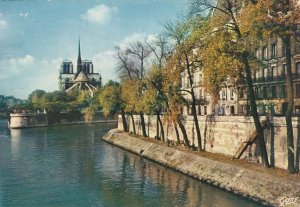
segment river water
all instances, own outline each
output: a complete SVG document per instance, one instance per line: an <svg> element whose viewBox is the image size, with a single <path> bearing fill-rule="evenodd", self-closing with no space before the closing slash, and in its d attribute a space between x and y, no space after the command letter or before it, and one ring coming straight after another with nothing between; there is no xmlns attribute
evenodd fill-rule
<svg viewBox="0 0 300 207"><path fill-rule="evenodd" d="M112 125L104 124L78 125L16 130L7 129L6 122L3 118L0 122L0 207L7 207L101 207L120 206L124 207L161 206L166 207L170 206L190 207L194 206L211 207L256 207L260 205L200 182L120 149L102 141L101 137Z"/></svg>

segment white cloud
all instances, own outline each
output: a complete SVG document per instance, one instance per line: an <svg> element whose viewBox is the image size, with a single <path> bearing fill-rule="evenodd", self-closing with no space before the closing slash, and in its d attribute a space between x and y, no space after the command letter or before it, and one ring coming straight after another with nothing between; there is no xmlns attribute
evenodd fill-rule
<svg viewBox="0 0 300 207"><path fill-rule="evenodd" d="M81 18L90 22L98 23L100 24L104 24L110 21L112 14L116 13L119 10L115 7L109 7L103 4L102 4L87 10L85 14L81 15Z"/></svg>
<svg viewBox="0 0 300 207"><path fill-rule="evenodd" d="M23 73L28 67L32 67L32 66L34 62L34 57L28 54L23 57L21 57L5 59L0 60L0 71L1 73L0 80L10 78L11 76L15 76Z"/></svg>
<svg viewBox="0 0 300 207"><path fill-rule="evenodd" d="M7 21L2 19L1 21L0 19L0 30L5 29L6 29L8 25Z"/></svg>
<svg viewBox="0 0 300 207"><path fill-rule="evenodd" d="M48 91L58 90L58 82L59 66L62 59L60 58L50 60L38 59L28 54L23 57L12 58L0 60L0 78L2 86L0 90L0 94L13 95L23 98L27 98L28 94L37 89L42 89Z"/></svg>
<svg viewBox="0 0 300 207"><path fill-rule="evenodd" d="M116 64L116 55L115 51L110 50L108 51L103 52L96 54L93 58L93 62L95 69L97 72L101 72L102 77L104 80L105 81L111 80L115 80L117 79Z"/></svg>
<svg viewBox="0 0 300 207"><path fill-rule="evenodd" d="M158 36L155 34L151 34L147 35L146 41L149 43L153 43L159 40Z"/></svg>
<svg viewBox="0 0 300 207"><path fill-rule="evenodd" d="M156 40L157 40L157 35L153 34L137 33L133 33L133 34L126 37L122 40L121 41L118 45L119 48L124 49L130 45L131 44L137 41L144 42L152 43L153 42Z"/></svg>
<svg viewBox="0 0 300 207"><path fill-rule="evenodd" d="M9 59L9 63L13 66L21 67L24 66L28 65L33 64L34 60L34 57L30 55L26 54L28 55L23 56L25 57L17 58L13 58Z"/></svg>

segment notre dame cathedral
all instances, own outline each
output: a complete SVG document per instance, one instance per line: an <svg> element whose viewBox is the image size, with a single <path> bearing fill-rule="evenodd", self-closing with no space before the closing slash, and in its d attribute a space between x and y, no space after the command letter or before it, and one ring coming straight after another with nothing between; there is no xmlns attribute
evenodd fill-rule
<svg viewBox="0 0 300 207"><path fill-rule="evenodd" d="M81 58L80 39L79 41L78 48L77 67L75 72L72 61L66 60L62 61L60 68L59 79L59 89L68 92L74 90L88 90L92 92L93 90L102 86L102 78L100 74L99 73L95 73L94 70L93 64L91 60L82 60Z"/></svg>

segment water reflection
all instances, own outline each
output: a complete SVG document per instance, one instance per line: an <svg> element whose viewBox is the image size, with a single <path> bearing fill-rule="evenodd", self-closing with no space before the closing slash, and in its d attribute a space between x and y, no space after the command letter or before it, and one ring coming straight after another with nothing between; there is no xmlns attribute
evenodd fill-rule
<svg viewBox="0 0 300 207"><path fill-rule="evenodd" d="M254 203L204 184L124 151L103 142L99 139L110 125L90 125L57 127L30 129L16 131L14 130L9 131L0 122L0 205L5 207L16 206L103 206L107 207L114 206L183 206L223 207L260 206Z"/></svg>
<svg viewBox="0 0 300 207"><path fill-rule="evenodd" d="M15 159L18 154L20 142L21 131L19 130L14 129L16 130L11 130L11 152L13 157L14 157Z"/></svg>
<svg viewBox="0 0 300 207"><path fill-rule="evenodd" d="M156 206L210 206L218 207L249 206L260 206L253 203L249 203L244 200L226 192L199 182L151 162L132 155L125 152L104 159L102 164L107 167L103 172L106 183L105 187L102 182L99 190L110 189L114 189L114 192L110 196L110 191L106 192L113 201L115 196L117 196L119 200L119 204L123 203L130 204L127 206L153 206L153 200ZM106 147L105 154L114 154L115 149L111 147ZM148 200L142 199L146 197L150 199Z"/></svg>

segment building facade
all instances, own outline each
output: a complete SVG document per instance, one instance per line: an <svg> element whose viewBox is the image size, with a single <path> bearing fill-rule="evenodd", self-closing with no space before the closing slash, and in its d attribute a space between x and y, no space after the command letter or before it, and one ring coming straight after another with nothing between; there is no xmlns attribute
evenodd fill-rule
<svg viewBox="0 0 300 207"><path fill-rule="evenodd" d="M285 80L286 72L285 47L283 41L279 38L275 39L271 39L265 42L258 47L255 56L261 63L258 68L253 68L252 73L253 85L256 97L256 101L258 106L258 113L261 115L265 115L271 113L275 115L284 115L287 107L287 99L286 84ZM230 81L224 83L219 95L219 99L217 103L213 103L209 94L205 92L205 89L203 85L203 70L200 68L194 72L193 77L194 86L189 86L188 75L185 71L182 74L182 89L189 90L193 87L198 100L197 113L199 115L246 115L250 113L250 106L247 93L247 86L243 84L236 85L231 83ZM300 115L300 44L293 40L291 49L292 55L292 69L294 89L294 98L295 102L294 109L294 115ZM182 114L187 115L192 113L190 107L185 107ZM184 95L188 100L190 95L186 93Z"/></svg>
<svg viewBox="0 0 300 207"><path fill-rule="evenodd" d="M60 67L59 78L59 89L68 92L74 90L88 90L92 92L93 90L102 86L102 78L100 74L95 72L94 73L94 68L93 64L91 60L82 60L81 58L81 54L80 41L79 39L78 50L78 55L77 60L76 71L72 62L72 61L67 60L63 60Z"/></svg>

